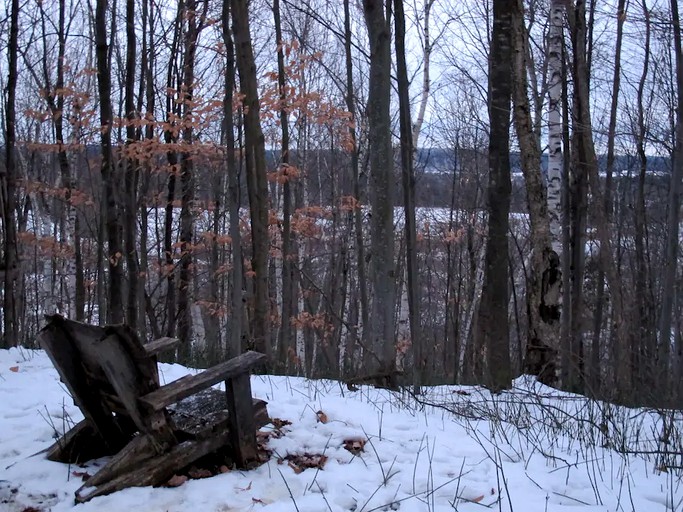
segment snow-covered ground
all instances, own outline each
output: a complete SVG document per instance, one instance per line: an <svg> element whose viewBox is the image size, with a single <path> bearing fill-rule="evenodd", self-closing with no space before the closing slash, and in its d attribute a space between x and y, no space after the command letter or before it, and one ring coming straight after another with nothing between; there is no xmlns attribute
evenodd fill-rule
<svg viewBox="0 0 683 512"><path fill-rule="evenodd" d="M515 390L493 397L481 389L458 387L429 388L422 399L439 405L425 407L408 396L367 388L352 393L338 383L297 378L254 376L252 382L254 395L267 400L270 416L292 422L282 427L282 437L271 436L268 445L273 454L269 461L253 471L231 471L214 477L188 481L179 487L131 488L74 507L73 493L82 483L77 474L95 470L46 461L40 451L52 444L54 434L81 418L44 352L15 349L0 351L0 511L166 511L170 512L267 511L317 512L332 511L449 511L512 510L522 512L575 510L606 511L683 511L683 485L674 471L663 471L657 460L625 455L589 442L605 445L635 438L644 448L658 441L657 415L649 412L589 406L587 400L536 386L529 378L518 378ZM169 382L190 371L180 365L161 365L162 380ZM290 464L287 455L306 455L305 461L317 466L301 471L302 457ZM635 422L632 431L616 422L616 418ZM598 435L584 425L603 425Z"/></svg>

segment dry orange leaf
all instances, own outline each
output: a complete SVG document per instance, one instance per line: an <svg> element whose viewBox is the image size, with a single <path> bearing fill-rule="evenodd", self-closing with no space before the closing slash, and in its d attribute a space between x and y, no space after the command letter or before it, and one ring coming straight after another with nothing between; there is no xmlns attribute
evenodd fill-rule
<svg viewBox="0 0 683 512"><path fill-rule="evenodd" d="M469 501L475 502L473 503L478 503L483 500L484 496L485 495L481 495L481 496L475 498Z"/></svg>
<svg viewBox="0 0 683 512"><path fill-rule="evenodd" d="M289 460L288 465L291 469L292 468L295 473L298 474L302 473L304 470L305 469L297 465L290 461Z"/></svg>
<svg viewBox="0 0 683 512"><path fill-rule="evenodd" d="M9 368L9 370L12 372L17 372L19 371L19 367L18 366L14 366Z"/></svg>
<svg viewBox="0 0 683 512"><path fill-rule="evenodd" d="M185 483L188 479L188 477L184 475L174 475L167 481L166 486L169 487L178 487Z"/></svg>
<svg viewBox="0 0 683 512"><path fill-rule="evenodd" d="M317 420L322 423L325 424L328 422L328 418L326 414L323 411L319 410L321 411L317 411L316 416L317 414Z"/></svg>
<svg viewBox="0 0 683 512"><path fill-rule="evenodd" d="M85 481L91 477L91 476L88 472L82 471L73 471L72 474L74 477L81 478L83 482L84 481Z"/></svg>
<svg viewBox="0 0 683 512"><path fill-rule="evenodd" d="M357 455L364 450L365 442L366 444L366 439L360 438L355 439L344 439L344 448L352 454Z"/></svg>

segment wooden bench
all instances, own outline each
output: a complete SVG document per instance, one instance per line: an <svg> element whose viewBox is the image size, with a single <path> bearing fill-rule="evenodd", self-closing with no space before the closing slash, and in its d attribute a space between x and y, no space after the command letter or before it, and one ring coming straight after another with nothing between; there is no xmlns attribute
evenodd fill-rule
<svg viewBox="0 0 683 512"><path fill-rule="evenodd" d="M125 325L99 327L68 320L59 315L47 316L47 324L38 335L38 341L46 351L84 418L46 451L50 460L73 463L82 462L106 455L112 456L109 462L86 481L76 493L76 501L80 502L127 487L163 484L176 472L209 454L220 452L230 456L237 466L245 468L258 461L255 431L269 421L265 401L251 399L250 370L266 363L266 355L254 352L248 352L197 374L186 376L166 385L160 385L156 357L159 353L176 347L180 341L172 338L165 338L143 345L133 331ZM210 387L220 382L225 382L225 394Z"/></svg>

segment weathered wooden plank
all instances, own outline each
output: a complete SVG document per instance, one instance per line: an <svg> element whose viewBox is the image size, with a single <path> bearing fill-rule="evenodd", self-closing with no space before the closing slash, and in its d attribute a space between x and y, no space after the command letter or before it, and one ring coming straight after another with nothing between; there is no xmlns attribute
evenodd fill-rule
<svg viewBox="0 0 683 512"><path fill-rule="evenodd" d="M152 436L145 434L140 434L134 438L121 450L102 468L88 480L88 485L92 486L96 486L118 477L127 472L132 470L148 459L158 454L154 440Z"/></svg>
<svg viewBox="0 0 683 512"><path fill-rule="evenodd" d="M149 355L133 329L126 325L105 326L105 331L110 335L115 335L119 338L119 342L133 361L140 375L140 379L145 385L145 389L140 391L144 393L159 388L159 382L158 371L155 357Z"/></svg>
<svg viewBox="0 0 683 512"><path fill-rule="evenodd" d="M267 409L267 402L259 399L253 398L254 418L254 425L255 429L259 429L265 425L271 422Z"/></svg>
<svg viewBox="0 0 683 512"><path fill-rule="evenodd" d="M267 361L267 356L257 352L249 351L237 357L206 370L196 375L185 376L140 398L141 402L153 410L158 411L174 403L222 381L230 379L241 374L248 373L253 368Z"/></svg>
<svg viewBox="0 0 683 512"><path fill-rule="evenodd" d="M97 351L100 364L109 382L114 389L118 398L126 409L127 414L133 421L140 431L154 435L158 444L163 446L176 442L164 411L151 411L143 410L138 401L138 397L156 389L158 385L149 378L149 369L143 372L144 361L135 361L122 340L119 334L111 334L97 343Z"/></svg>
<svg viewBox="0 0 683 512"><path fill-rule="evenodd" d="M129 415L139 429L145 433L149 428L143 414L138 405L137 398L144 393L149 386L141 381L138 369L133 361L123 348L117 335L110 335L97 342L97 351L100 365L106 376Z"/></svg>
<svg viewBox="0 0 683 512"><path fill-rule="evenodd" d="M109 448L94 428L89 420L84 419L69 430L59 439L44 451L46 458L51 461L67 463L80 463L97 458L115 453L121 446ZM121 443L126 443L122 439Z"/></svg>
<svg viewBox="0 0 683 512"><path fill-rule="evenodd" d="M76 501L80 503L86 502L94 497L106 494L129 487L138 486L159 485L167 481L175 471L187 466L196 460L228 444L229 440L228 434L224 432L210 438L199 441L187 441L177 445L164 455L153 457L140 464L136 469L93 487L89 479L76 493Z"/></svg>
<svg viewBox="0 0 683 512"><path fill-rule="evenodd" d="M82 365L84 363L78 350L64 327L64 319L56 315L49 318L48 324L42 329L37 338L40 345L47 353L72 397L84 416L101 437L104 443L113 449L120 447L122 438L127 440L128 436L127 432L122 432L111 412L100 399L97 388L91 385Z"/></svg>
<svg viewBox="0 0 683 512"><path fill-rule="evenodd" d="M247 372L226 381L226 395L228 407L228 421L230 438L236 462L239 467L247 467L249 463L257 460L257 446L255 434L256 430L253 413L253 405L251 393L250 376Z"/></svg>
<svg viewBox="0 0 683 512"><path fill-rule="evenodd" d="M177 338L165 337L160 338L145 344L143 346L147 354L151 356L155 356L167 350L171 350L177 348L181 340Z"/></svg>
<svg viewBox="0 0 683 512"><path fill-rule="evenodd" d="M192 439L201 438L212 435L213 432L228 428L228 411L224 392L213 388L209 388L168 407L168 409L176 431L183 433L179 436L183 439ZM258 399L253 399L253 413L255 425L257 429L270 422L265 401Z"/></svg>

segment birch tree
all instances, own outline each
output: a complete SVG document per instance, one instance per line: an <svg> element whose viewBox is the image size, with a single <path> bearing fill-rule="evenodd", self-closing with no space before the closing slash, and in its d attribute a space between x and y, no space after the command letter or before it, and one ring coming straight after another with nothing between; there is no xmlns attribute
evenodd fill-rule
<svg viewBox="0 0 683 512"><path fill-rule="evenodd" d="M560 329L561 269L559 256L552 247L547 199L541 172L541 154L537 135L533 127L527 89L526 64L528 39L523 19L523 3L519 0L513 10L512 21L513 46L512 59L512 72L513 82L512 93L514 110L513 115L515 128L520 147L522 170L524 177L531 228L531 267L527 285L527 298L529 317L527 348L527 369L544 383L556 384L559 367L556 359L559 353Z"/></svg>
<svg viewBox="0 0 683 512"><path fill-rule="evenodd" d="M562 116L561 112L562 72L563 19L564 11L564 0L551 0L550 7L550 23L548 37L548 74L549 78L548 91L548 162L547 195L551 243L553 249L557 255L562 255L561 228L562 205L561 200L561 178L563 171L562 138Z"/></svg>

